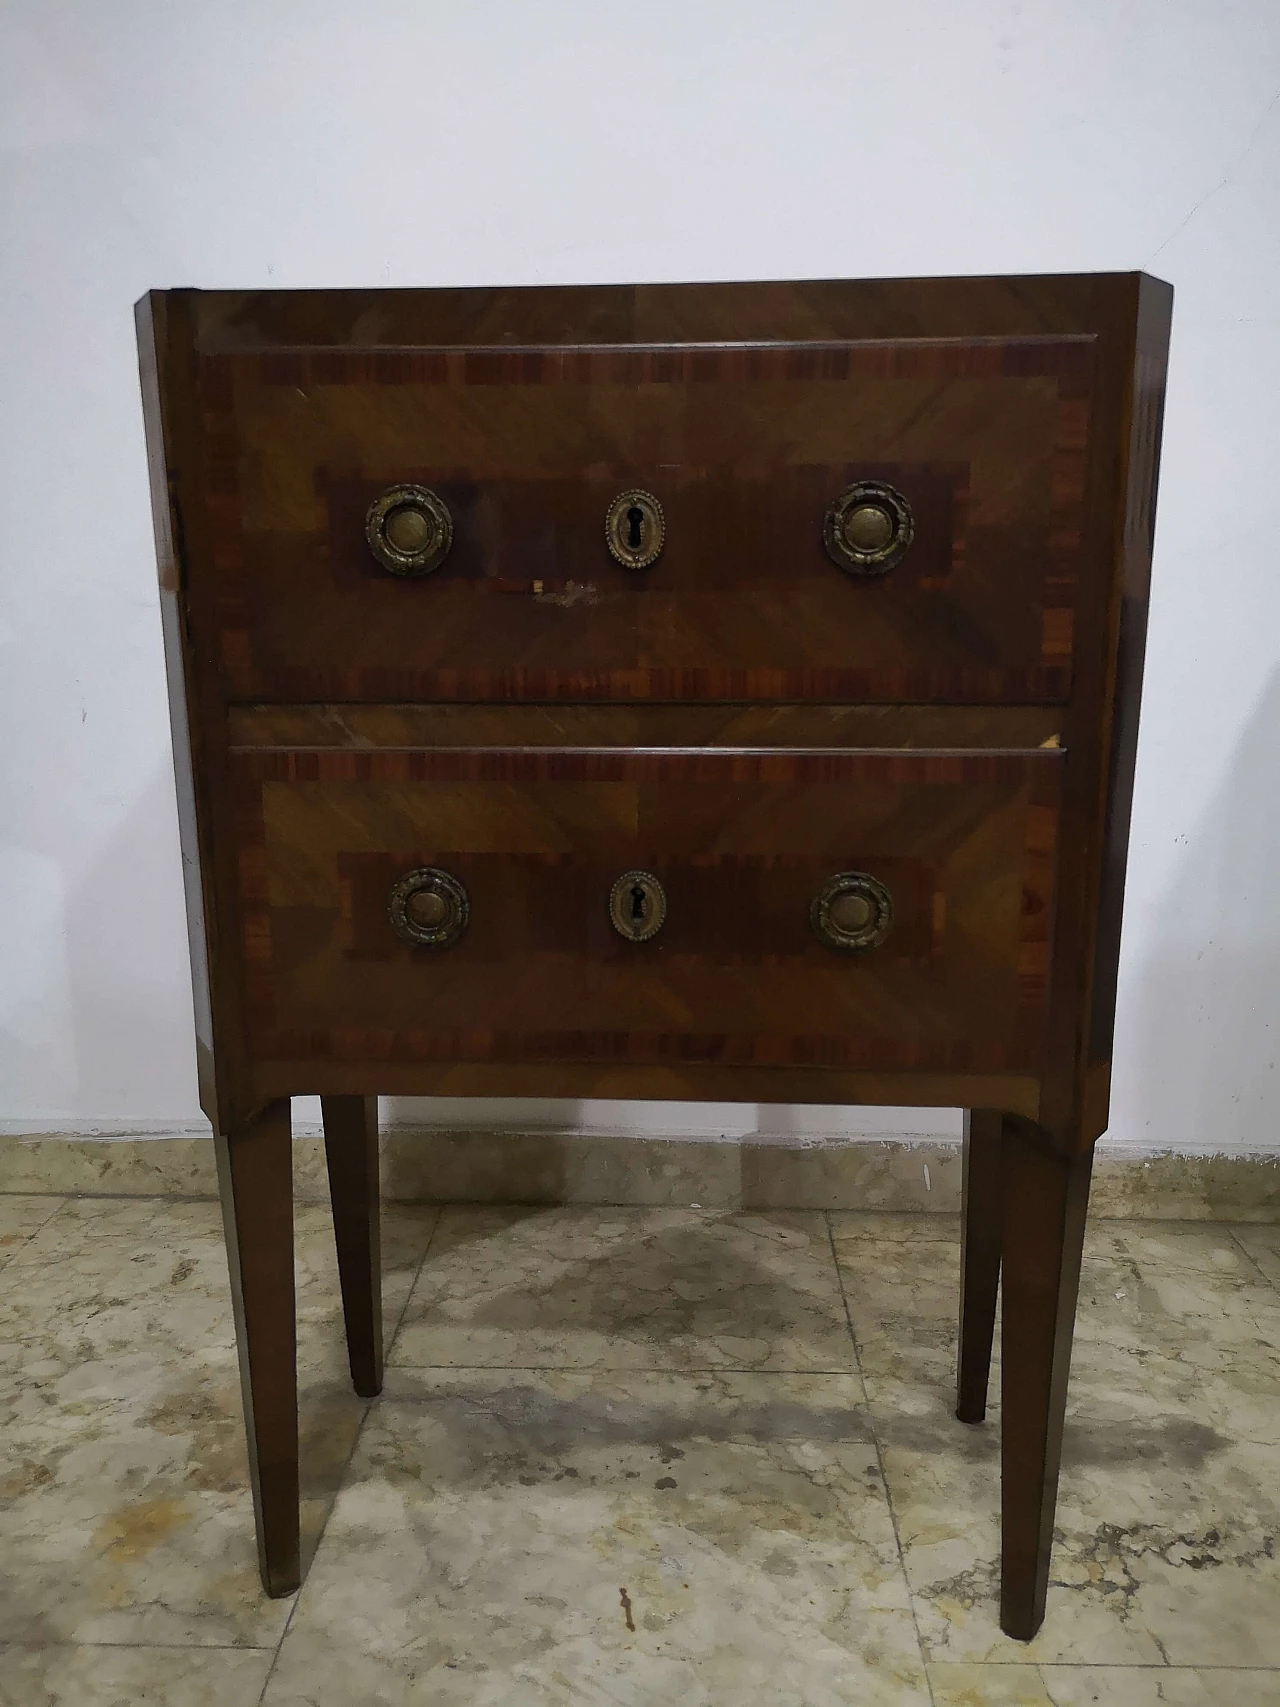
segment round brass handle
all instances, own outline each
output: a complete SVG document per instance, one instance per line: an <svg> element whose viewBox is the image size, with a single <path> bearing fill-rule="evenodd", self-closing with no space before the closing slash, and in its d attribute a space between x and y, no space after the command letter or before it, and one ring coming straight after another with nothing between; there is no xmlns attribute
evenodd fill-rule
<svg viewBox="0 0 1280 1707"><path fill-rule="evenodd" d="M813 899L810 909L811 922L818 936L830 947L856 951L874 948L885 940L893 926L893 903L889 890L876 878L864 872L843 872L829 878Z"/></svg>
<svg viewBox="0 0 1280 1707"><path fill-rule="evenodd" d="M425 867L409 871L393 885L388 900L388 917L393 928L403 940L415 946L446 948L457 942L469 923L469 900L465 886L449 873L439 868Z"/></svg>
<svg viewBox="0 0 1280 1707"><path fill-rule="evenodd" d="M914 538L914 516L905 495L883 482L866 480L850 484L826 511L823 523L823 540L829 556L841 568L855 575L875 576L885 573L902 559Z"/></svg>
<svg viewBox="0 0 1280 1707"><path fill-rule="evenodd" d="M644 942L656 935L665 921L667 906L665 890L659 879L651 873L643 870L630 870L621 874L615 881L610 892L608 910L611 923L620 935L632 942Z"/></svg>
<svg viewBox="0 0 1280 1707"><path fill-rule="evenodd" d="M389 488L371 504L366 517L365 536L373 556L388 572L401 576L420 576L437 569L446 557L452 544L453 528L450 513L441 499L427 487L407 484Z"/></svg>
<svg viewBox="0 0 1280 1707"><path fill-rule="evenodd" d="M626 568L638 570L648 568L661 554L665 540L665 519L661 504L650 492L631 488L619 494L611 503L606 514L605 533L609 550L616 561Z"/></svg>

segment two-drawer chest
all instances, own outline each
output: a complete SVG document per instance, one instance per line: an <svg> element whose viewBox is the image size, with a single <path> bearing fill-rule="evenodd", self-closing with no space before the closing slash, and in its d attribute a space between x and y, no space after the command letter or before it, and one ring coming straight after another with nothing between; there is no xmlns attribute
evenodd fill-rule
<svg viewBox="0 0 1280 1707"><path fill-rule="evenodd" d="M264 1582L273 1594L296 1586L299 1568L289 1097L321 1094L353 1380L368 1395L381 1386L376 1094L537 1095L962 1106L967 1111L958 1416L982 1420L999 1283L1003 1294L1003 1626L1025 1639L1042 1621L1091 1152L1107 1121L1111 1037L1171 291L1142 274L1029 278L481 290L152 293L138 315L190 924L201 1095L217 1140Z"/></svg>

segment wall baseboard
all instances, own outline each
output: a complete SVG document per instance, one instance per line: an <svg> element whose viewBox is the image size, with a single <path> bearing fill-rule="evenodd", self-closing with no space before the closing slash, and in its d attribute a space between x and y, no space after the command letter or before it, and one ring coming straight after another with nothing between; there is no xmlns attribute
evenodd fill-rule
<svg viewBox="0 0 1280 1707"><path fill-rule="evenodd" d="M576 1132L463 1132L393 1128L382 1136L383 1195L390 1201L498 1202L537 1204L680 1205L730 1209L867 1209L958 1213L960 1198L960 1149L956 1140L874 1140L806 1145L619 1137ZM79 1138L46 1136L0 1138L0 1193L213 1198L217 1190L211 1139L188 1133L171 1136ZM1170 1150L1152 1153L1104 1142L1096 1155L1091 1212L1102 1218L1140 1217L1270 1222L1280 1218L1280 1156L1273 1154L1198 1155ZM295 1191L299 1201L326 1199L328 1192L321 1139L307 1134L295 1142Z"/></svg>

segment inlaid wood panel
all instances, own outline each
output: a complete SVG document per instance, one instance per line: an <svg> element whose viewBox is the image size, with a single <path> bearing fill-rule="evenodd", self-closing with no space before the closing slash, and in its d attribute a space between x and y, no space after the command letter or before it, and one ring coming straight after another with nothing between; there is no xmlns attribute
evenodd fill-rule
<svg viewBox="0 0 1280 1707"><path fill-rule="evenodd" d="M264 700L594 698L1058 702L1070 694L1094 375L1094 338L1065 336L737 345L717 348L539 347L205 353L197 366L220 671L231 698ZM853 478L883 479L903 491L915 514L915 539L903 560L881 578L851 578L828 558L821 537L825 508ZM397 578L375 563L363 536L367 506L388 485L427 484L450 507L455 541L441 568L418 579ZM666 511L666 549L642 572L617 565L605 545L604 516L612 497L630 486L653 491Z"/></svg>
<svg viewBox="0 0 1280 1707"><path fill-rule="evenodd" d="M241 751L235 755L247 1005L252 1053L276 1060L702 1062L958 1072L1031 1071L1040 1060L1061 752L969 754L762 751L685 753L588 750ZM843 869L867 870L894 895L895 927L881 947L858 955L827 948L810 928L809 902L826 878ZM418 865L440 865L467 886L472 920L460 943L446 950L407 946L392 931L385 906L394 880ZM609 925L606 899L615 876L634 865L654 871L668 891L667 924L650 943L626 943Z"/></svg>

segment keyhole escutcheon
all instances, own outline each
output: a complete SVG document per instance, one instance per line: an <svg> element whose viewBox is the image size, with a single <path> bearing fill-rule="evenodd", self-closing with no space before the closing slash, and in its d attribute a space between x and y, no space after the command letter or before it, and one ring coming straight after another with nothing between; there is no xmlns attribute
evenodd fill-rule
<svg viewBox="0 0 1280 1707"><path fill-rule="evenodd" d="M663 885L654 873L642 870L632 870L621 874L614 882L610 891L608 907L610 920L616 932L630 942L646 942L662 928L666 917L667 903Z"/></svg>
<svg viewBox="0 0 1280 1707"><path fill-rule="evenodd" d="M661 504L653 494L638 488L619 493L610 505L605 518L605 531L608 548L615 560L625 568L635 570L648 568L661 554L665 537L665 523Z"/></svg>

